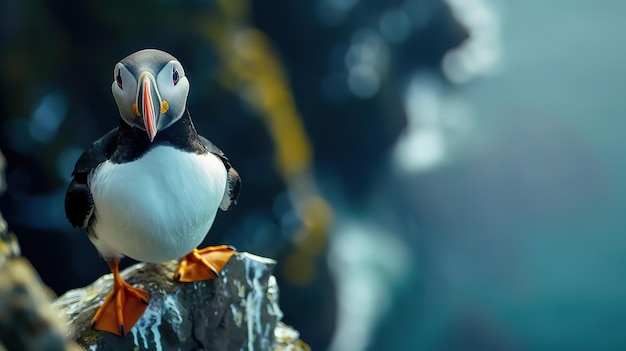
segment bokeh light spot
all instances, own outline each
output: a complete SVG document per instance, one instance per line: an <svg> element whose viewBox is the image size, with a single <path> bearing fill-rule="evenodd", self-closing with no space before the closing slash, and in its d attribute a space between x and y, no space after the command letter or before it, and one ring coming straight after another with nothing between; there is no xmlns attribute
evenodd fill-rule
<svg viewBox="0 0 626 351"><path fill-rule="evenodd" d="M410 31L411 24L409 18L405 12L397 9L392 9L386 11L382 16L380 22L380 29L383 36L392 42L397 43L401 43L407 38Z"/></svg>
<svg viewBox="0 0 626 351"><path fill-rule="evenodd" d="M59 93L53 92L55 93L50 93L43 97L40 103L34 112L30 121L28 130L33 139L42 142L46 143L52 140L56 134L59 126L62 123L66 116L68 107L65 97Z"/></svg>
<svg viewBox="0 0 626 351"><path fill-rule="evenodd" d="M371 66L363 65L356 65L351 68L348 79L348 86L351 92L356 96L362 98L368 98L374 96L378 91L380 83L380 79L376 71Z"/></svg>

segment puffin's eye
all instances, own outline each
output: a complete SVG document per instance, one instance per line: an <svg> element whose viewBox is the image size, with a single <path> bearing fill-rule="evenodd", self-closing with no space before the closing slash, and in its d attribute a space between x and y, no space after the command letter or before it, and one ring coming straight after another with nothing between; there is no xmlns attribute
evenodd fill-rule
<svg viewBox="0 0 626 351"><path fill-rule="evenodd" d="M179 80L179 74L178 72L174 67L172 77L172 79L175 86L178 82Z"/></svg>
<svg viewBox="0 0 626 351"><path fill-rule="evenodd" d="M123 89L123 84L120 70L118 70L118 75L117 73L116 80L117 84L119 87L119 88Z"/></svg>

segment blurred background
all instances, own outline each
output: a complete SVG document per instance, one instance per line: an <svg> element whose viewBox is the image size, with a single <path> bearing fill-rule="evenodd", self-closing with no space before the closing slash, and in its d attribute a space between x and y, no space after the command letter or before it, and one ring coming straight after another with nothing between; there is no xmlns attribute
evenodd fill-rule
<svg viewBox="0 0 626 351"><path fill-rule="evenodd" d="M413 0L323 0L301 1L194 0L124 1L0 0L0 148L7 158L7 192L0 201L1 210L42 279L59 294L87 284L109 270L81 230L72 229L64 216L63 201L73 165L84 148L118 124L118 112L110 91L115 62L141 48L161 48L181 60L191 83L189 107L198 131L224 150L244 180L240 202L231 212L219 214L205 244L229 243L241 250L275 258L285 322L294 325L314 350L349 351L380 350L626 350L626 196L625 118L626 50L621 46L626 4L613 0L597 4L579 1Z"/></svg>

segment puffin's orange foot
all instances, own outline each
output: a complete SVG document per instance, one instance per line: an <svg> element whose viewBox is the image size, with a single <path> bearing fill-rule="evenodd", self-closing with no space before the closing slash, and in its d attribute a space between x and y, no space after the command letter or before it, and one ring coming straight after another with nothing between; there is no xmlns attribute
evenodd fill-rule
<svg viewBox="0 0 626 351"><path fill-rule="evenodd" d="M218 274L236 251L233 247L224 245L218 246L210 246L200 250L195 249L184 257L174 275L174 280L182 282L192 282L213 279L217 278Z"/></svg>
<svg viewBox="0 0 626 351"><path fill-rule="evenodd" d="M127 283L120 280L109 294L93 318L91 324L92 328L96 330L105 331L121 336L124 336L130 330L143 314L148 304L149 293L147 291L133 287Z"/></svg>

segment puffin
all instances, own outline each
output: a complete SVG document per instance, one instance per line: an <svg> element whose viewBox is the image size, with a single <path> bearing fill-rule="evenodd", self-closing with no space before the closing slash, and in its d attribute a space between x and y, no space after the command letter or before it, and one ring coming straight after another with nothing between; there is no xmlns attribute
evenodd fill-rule
<svg viewBox="0 0 626 351"><path fill-rule="evenodd" d="M89 146L77 160L65 198L65 213L71 225L85 229L89 239L110 268L113 276L113 287L92 319L92 328L124 336L140 318L147 307L149 296L147 291L134 287L122 279L119 272L119 262L125 256L139 261L157 263L182 258L173 278L180 283L214 279L236 251L233 247L225 245L214 246L198 249L212 225L218 209L226 211L236 204L240 189L241 178L224 153L207 139L197 133L186 105L190 85L182 64L171 54L155 49L145 49L129 55L116 64L113 73L112 92L119 111L119 125Z"/></svg>

